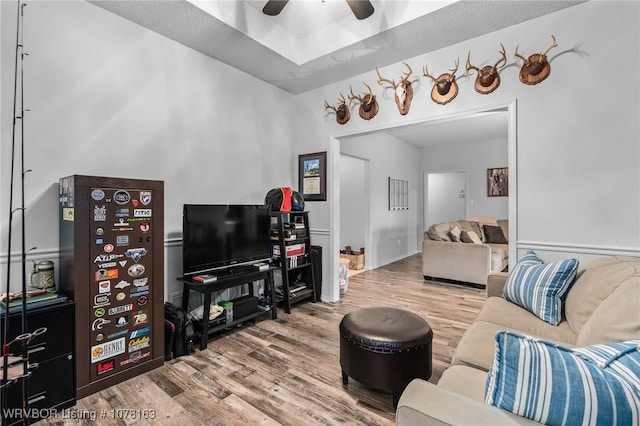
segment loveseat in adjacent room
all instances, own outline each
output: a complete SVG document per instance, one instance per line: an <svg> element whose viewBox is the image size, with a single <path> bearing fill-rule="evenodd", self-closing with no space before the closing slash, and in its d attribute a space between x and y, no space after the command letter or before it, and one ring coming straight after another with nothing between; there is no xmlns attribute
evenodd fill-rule
<svg viewBox="0 0 640 426"><path fill-rule="evenodd" d="M505 271L508 267L509 262L508 235L508 219L497 220L493 218L471 218L464 220L435 224L431 225L425 233L422 247L423 275L426 280L450 280L478 285L486 286L488 273Z"/></svg>

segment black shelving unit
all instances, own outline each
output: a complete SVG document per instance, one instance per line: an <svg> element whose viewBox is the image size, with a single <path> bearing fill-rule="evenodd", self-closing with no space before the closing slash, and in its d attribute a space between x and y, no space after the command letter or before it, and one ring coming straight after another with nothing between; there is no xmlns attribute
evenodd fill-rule
<svg viewBox="0 0 640 426"><path fill-rule="evenodd" d="M283 306L286 313L290 313L292 305L301 301L310 299L314 302L318 301L316 297L314 273L311 260L311 247L308 212L304 211L294 211L288 212L272 211L272 261L281 269L283 289L281 293L276 292L276 298Z"/></svg>
<svg viewBox="0 0 640 426"><path fill-rule="evenodd" d="M271 266L267 269L261 270L255 267L242 268L239 272L222 274L212 283L202 283L194 281L189 277L181 277L177 279L183 283L182 308L185 312L189 312L189 299L191 290L204 295L203 310L203 319L199 321L193 321L195 330L200 342L199 346L200 350L206 350L209 336L254 319L264 314L271 313L271 319L277 319L277 309L274 294L273 271L277 269ZM228 322L209 321L209 315L211 303L211 293L239 286L248 285L249 296L254 298L252 282L265 279L265 285L264 304L258 304L257 309L253 312L238 318L234 317L233 321Z"/></svg>

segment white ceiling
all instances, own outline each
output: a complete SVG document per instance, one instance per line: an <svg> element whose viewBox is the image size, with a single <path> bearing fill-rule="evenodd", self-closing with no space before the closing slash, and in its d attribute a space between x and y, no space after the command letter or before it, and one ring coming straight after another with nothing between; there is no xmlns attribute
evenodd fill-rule
<svg viewBox="0 0 640 426"><path fill-rule="evenodd" d="M531 0L527 1L491 0L458 1L396 0L371 0L376 12L366 20L356 20L344 0L290 0L282 12L274 17L264 15L260 10L267 1L194 0L88 0L92 3L269 83L295 94L301 93L422 54L581 3L582 1Z"/></svg>
<svg viewBox="0 0 640 426"><path fill-rule="evenodd" d="M371 0L376 12L368 19L357 20L344 0L290 0L279 16L267 16L261 12L266 0L87 0L92 3L291 93L298 94L411 58L568 7L584 1L530 0L526 1L492 0L448 1L416 0ZM507 112L491 112L453 120L437 121L388 129L386 133L419 147L438 144L507 138Z"/></svg>
<svg viewBox="0 0 640 426"><path fill-rule="evenodd" d="M479 142L495 140L507 140L508 134L508 112L504 110L477 113L449 119L442 119L399 127L386 130L387 133L419 148L435 145L468 142Z"/></svg>

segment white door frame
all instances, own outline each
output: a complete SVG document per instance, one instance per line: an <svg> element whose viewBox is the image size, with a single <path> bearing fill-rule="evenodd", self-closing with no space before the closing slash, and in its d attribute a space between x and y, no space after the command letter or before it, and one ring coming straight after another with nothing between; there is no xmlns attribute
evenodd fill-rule
<svg viewBox="0 0 640 426"><path fill-rule="evenodd" d="M339 301L339 284L338 280L340 240L340 181L339 177L340 139L346 137L373 133L383 130L415 124L458 119L474 114L499 110L506 110L508 114L508 156L509 178L509 255L510 259L516 259L517 233L517 122L517 101L514 99L509 102L486 106L449 115L393 123L372 127L366 130L339 132L329 135L329 148L327 156L329 183L328 196L330 220L329 251L327 257L329 261L330 286L328 294L330 303Z"/></svg>

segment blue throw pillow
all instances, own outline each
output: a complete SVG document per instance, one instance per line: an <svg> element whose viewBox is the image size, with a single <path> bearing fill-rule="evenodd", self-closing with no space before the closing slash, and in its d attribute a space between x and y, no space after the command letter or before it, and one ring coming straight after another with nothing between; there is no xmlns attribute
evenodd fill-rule
<svg viewBox="0 0 640 426"><path fill-rule="evenodd" d="M506 331L496 333L496 351L488 376L485 391L485 403L547 425L638 425L640 421L640 340L570 349L538 339Z"/></svg>
<svg viewBox="0 0 640 426"><path fill-rule="evenodd" d="M566 259L558 262L544 263L533 251L529 251L519 261L509 275L503 290L503 298L528 310L541 319L553 325L557 325L561 322L564 297L575 279L579 263L577 259Z"/></svg>

